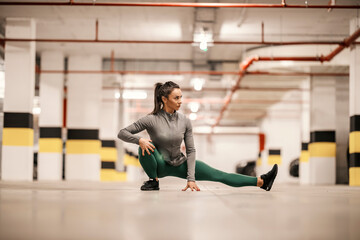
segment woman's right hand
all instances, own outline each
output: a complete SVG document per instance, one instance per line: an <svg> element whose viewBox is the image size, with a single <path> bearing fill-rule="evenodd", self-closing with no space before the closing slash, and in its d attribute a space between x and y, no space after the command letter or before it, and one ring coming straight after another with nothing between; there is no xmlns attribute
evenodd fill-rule
<svg viewBox="0 0 360 240"><path fill-rule="evenodd" d="M154 152L155 148L155 147L151 142L153 141L149 139L140 138L139 143L139 145L142 150L142 156L144 156L145 151L151 156L150 151Z"/></svg>

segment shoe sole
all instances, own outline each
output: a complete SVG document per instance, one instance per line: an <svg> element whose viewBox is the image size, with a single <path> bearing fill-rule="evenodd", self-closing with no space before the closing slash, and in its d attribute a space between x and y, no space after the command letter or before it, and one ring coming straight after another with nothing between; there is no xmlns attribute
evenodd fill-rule
<svg viewBox="0 0 360 240"><path fill-rule="evenodd" d="M269 183L268 187L267 187L266 191L270 191L272 187L274 181L277 175L278 169L277 163L274 167L276 166L275 173L274 177L273 177Z"/></svg>
<svg viewBox="0 0 360 240"><path fill-rule="evenodd" d="M141 191L156 191L161 189L159 188L155 188L157 189L141 189Z"/></svg>

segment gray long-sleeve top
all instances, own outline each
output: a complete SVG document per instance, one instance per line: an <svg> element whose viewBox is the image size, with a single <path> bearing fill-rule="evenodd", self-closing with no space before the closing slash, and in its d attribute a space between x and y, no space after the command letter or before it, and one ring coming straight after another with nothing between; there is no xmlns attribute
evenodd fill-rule
<svg viewBox="0 0 360 240"><path fill-rule="evenodd" d="M192 132L192 126L190 120L184 115L175 111L172 115L163 110L160 110L156 115L150 114L140 119L129 126L121 130L118 135L118 138L124 141L136 144L139 144L140 136L134 135L146 129L154 145L161 154L166 162L174 166L178 166L187 161L188 170L187 171L187 181L195 181L195 150ZM183 140L184 140L186 148L186 153L187 157L180 151L180 147Z"/></svg>

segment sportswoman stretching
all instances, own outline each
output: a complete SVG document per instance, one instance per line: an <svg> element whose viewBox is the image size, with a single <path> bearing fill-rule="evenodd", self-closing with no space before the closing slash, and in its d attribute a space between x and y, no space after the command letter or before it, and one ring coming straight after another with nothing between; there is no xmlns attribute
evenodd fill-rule
<svg viewBox="0 0 360 240"><path fill-rule="evenodd" d="M145 182L141 187L141 190L159 190L159 179L168 176L173 176L187 179L187 184L183 191L188 189L200 191L195 181L211 181L220 182L233 187L254 186L270 191L276 176L278 167L275 163L272 170L258 178L239 174L222 172L209 166L205 163L195 159L195 151L191 121L184 115L177 112L182 103L182 93L179 86L175 83L170 81L164 84L158 83L155 85L154 98L155 107L152 113L140 119L124 129L120 130L118 137L124 141L139 145L139 161L150 180ZM146 129L151 139L145 139L133 134L141 132ZM183 139L186 147L186 156L180 151L180 147Z"/></svg>

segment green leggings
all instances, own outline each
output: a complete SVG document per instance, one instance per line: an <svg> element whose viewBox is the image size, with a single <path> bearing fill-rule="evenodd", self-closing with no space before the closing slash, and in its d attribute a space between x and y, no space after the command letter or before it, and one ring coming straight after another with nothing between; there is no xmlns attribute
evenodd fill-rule
<svg viewBox="0 0 360 240"><path fill-rule="evenodd" d="M167 176L171 176L178 177L185 179L187 178L187 161L178 166L173 166L164 161L162 155L155 148L155 151L149 155L145 150L145 156L142 156L142 151L139 147L139 160L144 170L149 177L153 179L158 178L162 178ZM220 182L233 187L253 186L257 186L257 178L249 176L233 173L227 173L213 168L208 165L202 161L196 160L195 173L195 179L198 181L211 181Z"/></svg>

